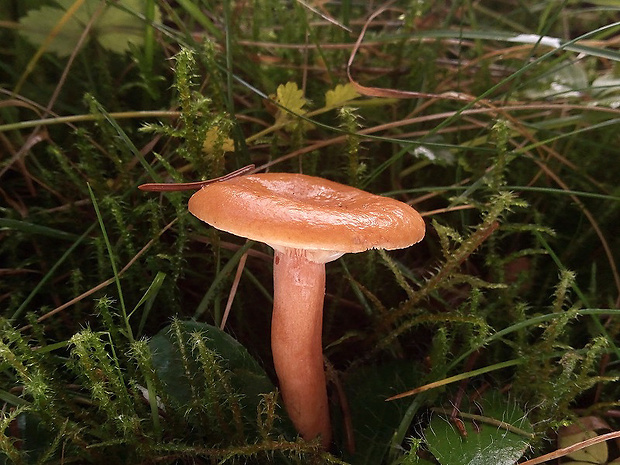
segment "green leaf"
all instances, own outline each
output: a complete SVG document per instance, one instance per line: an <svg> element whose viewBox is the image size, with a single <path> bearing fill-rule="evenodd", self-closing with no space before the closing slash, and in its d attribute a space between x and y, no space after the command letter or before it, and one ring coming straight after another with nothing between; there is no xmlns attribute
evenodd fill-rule
<svg viewBox="0 0 620 465"><path fill-rule="evenodd" d="M120 3L130 12L123 11L121 8L108 7L96 25L97 34L97 38L100 44L105 48L110 51L122 54L129 50L129 42L139 47L144 46L144 36L145 24L141 22L138 18L129 12L144 13L146 0L124 0ZM156 6L154 20L155 23L161 22L161 14Z"/></svg>
<svg viewBox="0 0 620 465"><path fill-rule="evenodd" d="M565 61L560 63L533 81L532 85L524 91L524 95L531 99L544 98L565 98L582 97L584 91L588 90L589 84L587 74L581 62L569 62Z"/></svg>
<svg viewBox="0 0 620 465"><path fill-rule="evenodd" d="M160 271L153 280L150 286L145 292L132 311L128 316L130 318L139 308L142 305L149 300L154 299L157 295L161 287L166 276L166 274Z"/></svg>
<svg viewBox="0 0 620 465"><path fill-rule="evenodd" d="M490 421L461 418L467 434L465 437L444 414L434 414L429 425L425 431L425 438L429 449L441 465L514 465L524 453L529 443L527 435L532 432L532 428L524 414L518 406L502 397L499 393L494 392L475 403L475 414ZM509 429L515 428L526 434L518 434ZM482 408L482 413L477 409Z"/></svg>
<svg viewBox="0 0 620 465"><path fill-rule="evenodd" d="M233 387L237 392L244 395L241 401L245 408L243 410L254 422L261 394L272 392L275 388L264 371L256 361L239 342L218 328L204 323L186 321L180 323L185 341L185 352L190 358L191 378L200 379L199 365L189 344L189 335L194 332L199 332L203 334L207 347L221 356L221 364L230 376ZM164 385L169 396L180 405L188 405L191 400L190 380L186 377L180 352L174 335L169 326L162 330L149 341L149 345L153 353L153 364L158 375Z"/></svg>
<svg viewBox="0 0 620 465"><path fill-rule="evenodd" d="M574 460L573 464L588 464L592 465L597 464L603 464L607 463L608 457L608 447L606 442L602 442L568 454L567 457ZM585 430L575 434L558 436L558 448L564 448L569 447L595 437L599 435L595 431Z"/></svg>
<svg viewBox="0 0 620 465"><path fill-rule="evenodd" d="M33 223L29 223L24 221L5 218L0 218L0 231L5 230L18 230L28 234L36 234L46 236L51 238L71 241L75 241L79 236L64 231Z"/></svg>
<svg viewBox="0 0 620 465"><path fill-rule="evenodd" d="M45 40L64 15L65 11L54 7L45 6L37 10L32 10L19 21L21 28L19 32L24 38L35 46L41 46ZM70 55L84 28L75 17L65 23L62 28L47 47L47 51L55 53L62 57Z"/></svg>
<svg viewBox="0 0 620 465"><path fill-rule="evenodd" d="M296 83L292 82L289 82L283 85L279 85L277 89L275 101L282 107L288 110L288 111L279 108L276 118L276 123L283 123L292 119L292 116L289 112L300 115L305 113L304 106L307 102L303 95L303 90L299 89Z"/></svg>
<svg viewBox="0 0 620 465"><path fill-rule="evenodd" d="M616 108L620 107L620 77L616 77L613 73L604 73L597 78L592 82L590 90L592 95L597 99L588 103L593 106L608 106L612 108Z"/></svg>
<svg viewBox="0 0 620 465"><path fill-rule="evenodd" d="M145 25L136 15L144 12L145 6L145 0L120 0L117 5L108 4L100 10L102 4L101 0L85 0L72 17L65 22L58 33L47 47L47 51L53 52L61 57L65 57L71 54L93 15L100 13L89 32L90 38L95 40L104 48L112 52L122 54L130 49L130 44L140 47L144 42ZM34 45L39 46L43 44L52 31L75 2L75 0L56 0L58 7L46 6L36 10L32 10L20 20L21 29L20 34ZM161 12L156 8L154 22L161 22Z"/></svg>
<svg viewBox="0 0 620 465"><path fill-rule="evenodd" d="M340 106L350 101L359 97L360 95L355 89L355 87L350 83L344 84L346 85L339 84L332 90L328 90L325 95L325 101L326 99L325 107L335 107Z"/></svg>
<svg viewBox="0 0 620 465"><path fill-rule="evenodd" d="M166 277L166 273L159 271L148 288L134 308L128 316L129 319L143 304L145 306L140 322L137 335L141 334L149 314L153 305Z"/></svg>

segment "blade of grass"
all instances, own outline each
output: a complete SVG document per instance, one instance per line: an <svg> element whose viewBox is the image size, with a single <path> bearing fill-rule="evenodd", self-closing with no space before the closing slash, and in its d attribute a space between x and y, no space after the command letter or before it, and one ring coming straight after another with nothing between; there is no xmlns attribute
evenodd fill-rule
<svg viewBox="0 0 620 465"><path fill-rule="evenodd" d="M11 123L0 125L0 132L5 132L15 130L20 130L38 126L46 126L58 124L69 124L79 122L97 121L101 116L90 114L83 114L81 115L60 116L52 118L45 118L34 120L22 121L15 123ZM124 112L107 113L110 119L149 118L159 118L166 117L177 118L181 112L175 111L128 111Z"/></svg>
<svg viewBox="0 0 620 465"><path fill-rule="evenodd" d="M39 323L47 319L80 301L98 291L106 287L114 282L114 278L111 278L93 287L76 297L65 303L46 313L37 319ZM123 275L155 242L156 238L148 241L146 245L119 271L119 277ZM175 219L167 224L158 234L157 238L169 229L179 220ZM31 325L27 325L20 328L20 331L24 331L31 328ZM91 227L94 228L95 224Z"/></svg>
<svg viewBox="0 0 620 465"><path fill-rule="evenodd" d="M16 406L30 406L31 404L25 400L9 392L0 389L0 400L8 404Z"/></svg>
<svg viewBox="0 0 620 465"><path fill-rule="evenodd" d="M135 306L133 310L129 313L128 318L130 318L139 308L143 304L148 300L156 296L160 289L166 276L166 273L159 271L155 277L149 287Z"/></svg>
<svg viewBox="0 0 620 465"><path fill-rule="evenodd" d="M60 266L74 251L91 232L92 232L96 225L92 224L80 237L76 239L72 245L70 246L43 277L22 303L12 316L9 321L13 321L21 315L41 289L54 275L56 271Z"/></svg>
<svg viewBox="0 0 620 465"><path fill-rule="evenodd" d="M233 82L234 84L233 62L234 64L233 48L232 13L231 14L230 0L225 0L224 5L225 35L226 67L225 72L227 93L226 104L228 113L232 116L236 114L235 110L234 89ZM248 149L246 140L242 129L237 118L233 118L233 130L235 150L238 155L235 157L238 163L251 163L251 158Z"/></svg>
<svg viewBox="0 0 620 465"><path fill-rule="evenodd" d="M345 260L339 260L338 262L343 270L352 288L352 289L358 300L364 309L367 316L373 315L373 311L371 306L355 280L351 274L346 264Z"/></svg>
<svg viewBox="0 0 620 465"><path fill-rule="evenodd" d="M406 35L400 34L384 35L375 41L383 43L396 41L406 38L410 41L418 41L422 39L488 40L501 41L525 44L539 44L558 50L565 50L620 62L620 52L612 49L579 44L580 41L594 39L597 35L611 33L620 28L620 22L614 22L585 33L573 39L567 41L556 37L542 36L535 34L518 34L496 30L453 30L449 29L418 31ZM554 50L545 54L534 61L538 62L542 57L555 52Z"/></svg>
<svg viewBox="0 0 620 465"><path fill-rule="evenodd" d="M134 340L133 333L130 325L126 307L124 300L124 297L116 262L114 251L110 242L100 210L94 193L89 183L88 188L91 199L106 246L114 277L118 293L120 306L123 320L125 324L126 332L126 336L132 343Z"/></svg>
<svg viewBox="0 0 620 465"><path fill-rule="evenodd" d="M206 29L208 33L217 38L221 38L221 32L205 14L201 10L199 6L196 1L190 0L178 0L178 3L190 16L193 19L199 24Z"/></svg>
<svg viewBox="0 0 620 465"><path fill-rule="evenodd" d="M24 233L29 234L43 235L44 236L56 239L74 241L80 237L77 235L53 228L19 220L4 218L0 218L0 229L6 229L24 232Z"/></svg>
<svg viewBox="0 0 620 465"><path fill-rule="evenodd" d="M154 51L155 44L154 29L152 25L155 19L156 4L154 0L146 0L144 8L145 19L144 42L144 51L143 56L144 61L143 70L152 72L153 67Z"/></svg>
<svg viewBox="0 0 620 465"><path fill-rule="evenodd" d="M233 301L236 294L239 282L244 269L247 258L247 252L242 255L242 256L238 264L236 273L231 287L223 316L221 322L219 326L222 331L226 324Z"/></svg>
<svg viewBox="0 0 620 465"><path fill-rule="evenodd" d="M160 181L160 177L157 173L146 160L125 132L111 115L105 109L99 102L94 99L91 99L97 110L104 118L116 131L125 145L139 161L144 168L149 174L153 180Z"/></svg>
<svg viewBox="0 0 620 465"><path fill-rule="evenodd" d="M159 292L166 277L166 273L159 271L146 291L130 313L129 312L128 318L130 319L135 312L146 302L145 310L142 314L142 316L137 334L138 338L140 335L152 306L147 303L152 303Z"/></svg>

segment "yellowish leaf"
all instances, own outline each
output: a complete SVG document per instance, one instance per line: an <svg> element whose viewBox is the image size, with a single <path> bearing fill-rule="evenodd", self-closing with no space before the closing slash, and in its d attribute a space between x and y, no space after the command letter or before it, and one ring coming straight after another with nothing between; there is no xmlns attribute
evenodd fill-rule
<svg viewBox="0 0 620 465"><path fill-rule="evenodd" d="M217 126L212 126L207 132L205 139L203 143L203 151L208 154L212 153L217 149L221 150L224 152L229 152L234 151L234 143L232 139L228 137L223 136L220 132L220 128Z"/></svg>
<svg viewBox="0 0 620 465"><path fill-rule="evenodd" d="M355 90L354 86L349 83L343 85L339 84L332 90L326 91L326 107L334 107L341 106L346 103L360 96L360 94Z"/></svg>
<svg viewBox="0 0 620 465"><path fill-rule="evenodd" d="M297 114L302 114L306 112L302 109L307 102L303 95L303 90L299 89L296 83L292 82L289 82L283 85L279 85L276 92L276 101L277 103L291 112ZM291 119L291 115L286 111L279 107L276 117L276 122L283 123Z"/></svg>
<svg viewBox="0 0 620 465"><path fill-rule="evenodd" d="M568 454L568 457L580 464L603 464L607 463L608 455L608 450L606 442L602 442ZM597 436L598 434L593 431L586 430L574 434L558 437L558 446L561 448L572 446Z"/></svg>

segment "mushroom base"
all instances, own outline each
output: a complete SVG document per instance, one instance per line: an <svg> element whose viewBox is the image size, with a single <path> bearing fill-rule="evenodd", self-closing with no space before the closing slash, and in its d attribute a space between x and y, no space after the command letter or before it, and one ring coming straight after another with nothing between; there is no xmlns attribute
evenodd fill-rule
<svg viewBox="0 0 620 465"><path fill-rule="evenodd" d="M323 446L327 450L331 441L331 432L322 349L322 323L325 288L325 265L308 260L305 251L296 249L275 250L274 259L274 305L271 330L272 352L284 405L293 423L303 438L310 441L320 435Z"/></svg>

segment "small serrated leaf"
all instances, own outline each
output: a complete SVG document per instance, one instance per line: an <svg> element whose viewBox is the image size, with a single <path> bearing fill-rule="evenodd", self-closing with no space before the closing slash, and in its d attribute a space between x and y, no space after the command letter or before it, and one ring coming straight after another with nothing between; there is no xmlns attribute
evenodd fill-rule
<svg viewBox="0 0 620 465"><path fill-rule="evenodd" d="M346 103L350 101L359 97L360 95L355 89L353 85L349 83L343 85L339 84L332 90L328 90L325 95L325 101L326 99L325 107L336 107L341 106Z"/></svg>
<svg viewBox="0 0 620 465"><path fill-rule="evenodd" d="M287 109L288 111L284 111L281 107L278 111L276 118L276 122L280 123L288 121L291 116L289 112L300 115L306 112L302 109L307 102L307 101L304 97L303 90L299 89L296 83L292 82L287 82L286 84L278 86L276 93L276 102L281 106Z"/></svg>
<svg viewBox="0 0 620 465"><path fill-rule="evenodd" d="M61 9L49 6L45 6L36 10L31 10L24 16L19 21L21 28L19 31L20 35L33 45L38 46L42 45L61 19L65 12ZM70 55L82 32L83 28L76 19L71 18L62 27L47 46L47 51L55 53L61 57Z"/></svg>
<svg viewBox="0 0 620 465"><path fill-rule="evenodd" d="M144 40L144 23L138 20L132 12L140 13L144 11L145 5L145 0L122 0L116 5L107 5L100 11L101 0L85 0L75 13L62 24L61 23L66 13L74 4L76 0L56 0L58 7L46 6L36 10L31 10L19 21L21 26L20 33L24 38L36 46L41 46L56 27L61 26L51 42L47 46L47 51L55 53L61 57L65 57L71 54L89 22L95 13L101 13L90 30L90 36L104 48L112 52L122 54L130 49L130 44L141 46ZM154 21L161 22L161 11L157 7Z"/></svg>

